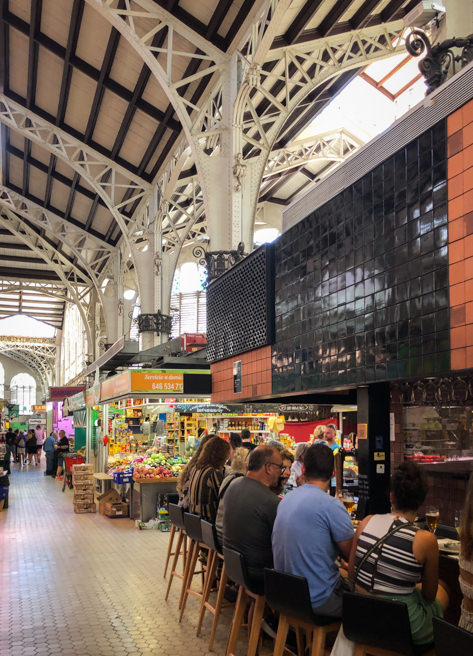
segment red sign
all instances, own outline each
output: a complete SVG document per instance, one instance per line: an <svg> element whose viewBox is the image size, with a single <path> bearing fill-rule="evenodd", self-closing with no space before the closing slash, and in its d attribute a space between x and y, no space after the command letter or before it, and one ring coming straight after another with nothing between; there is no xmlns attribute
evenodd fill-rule
<svg viewBox="0 0 473 656"><path fill-rule="evenodd" d="M191 352L202 349L206 344L206 334L185 333L180 337L181 341L181 349L186 351Z"/></svg>
<svg viewBox="0 0 473 656"><path fill-rule="evenodd" d="M86 386L76 386L72 387L49 387L49 401L62 401L65 397L69 397L74 395L86 389Z"/></svg>

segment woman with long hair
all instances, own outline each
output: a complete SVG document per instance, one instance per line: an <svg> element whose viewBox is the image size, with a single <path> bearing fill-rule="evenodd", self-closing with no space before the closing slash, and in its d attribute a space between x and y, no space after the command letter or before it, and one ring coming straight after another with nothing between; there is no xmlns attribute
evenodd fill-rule
<svg viewBox="0 0 473 656"><path fill-rule="evenodd" d="M230 453L230 446L227 441L219 437L212 437L205 445L196 463L195 468L190 478L189 491L189 508L190 512L201 516L201 518L213 523L216 518L219 490L224 477L225 469L225 465Z"/></svg>
<svg viewBox="0 0 473 656"><path fill-rule="evenodd" d="M473 474L470 474L460 528L460 557L459 561L460 573L459 583L463 596L459 626L473 633Z"/></svg>
<svg viewBox="0 0 473 656"><path fill-rule="evenodd" d="M441 616L448 603L448 594L438 580L438 547L435 535L414 525L419 507L424 503L427 491L426 475L415 463L405 462L396 468L391 479L391 513L367 516L359 525L353 542L349 565L349 575L354 580L359 591L403 602L407 605L413 641L417 646L433 643L433 616Z"/></svg>
<svg viewBox="0 0 473 656"><path fill-rule="evenodd" d="M199 458L204 446L206 442L214 436L213 434L206 434L208 435L203 435L196 451L187 464L181 471L178 476L176 487L177 492L179 495L179 505L187 512L189 509L189 485L191 476L195 468L196 463Z"/></svg>

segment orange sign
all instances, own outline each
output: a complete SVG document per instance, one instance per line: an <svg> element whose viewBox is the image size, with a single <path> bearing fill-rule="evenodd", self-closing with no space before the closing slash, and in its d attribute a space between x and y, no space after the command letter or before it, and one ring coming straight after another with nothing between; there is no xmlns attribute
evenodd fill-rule
<svg viewBox="0 0 473 656"><path fill-rule="evenodd" d="M98 405L100 400L100 392L101 386L98 384L89 389L85 391L85 397L86 407L90 407Z"/></svg>
<svg viewBox="0 0 473 656"><path fill-rule="evenodd" d="M368 425L366 424L358 424L357 429L357 438L360 439L367 439L368 437Z"/></svg>
<svg viewBox="0 0 473 656"><path fill-rule="evenodd" d="M130 392L130 379L129 372L127 371L103 382L100 389L100 399L101 401L121 395L125 394Z"/></svg>
<svg viewBox="0 0 473 656"><path fill-rule="evenodd" d="M131 371L131 392L156 392L160 393L171 392L182 393L184 390L184 381L182 372L139 371Z"/></svg>
<svg viewBox="0 0 473 656"><path fill-rule="evenodd" d="M46 412L46 406L44 405L33 405L32 408L34 413Z"/></svg>

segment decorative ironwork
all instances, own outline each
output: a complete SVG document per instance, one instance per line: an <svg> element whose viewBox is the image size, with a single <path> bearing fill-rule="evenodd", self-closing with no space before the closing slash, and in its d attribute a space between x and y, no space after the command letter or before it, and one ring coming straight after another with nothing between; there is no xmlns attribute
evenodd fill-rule
<svg viewBox="0 0 473 656"><path fill-rule="evenodd" d="M138 330L140 333L147 332L155 332L159 335L164 333L169 335L171 332L171 324L172 320L171 316L163 314L159 311L155 314L141 314L137 316Z"/></svg>
<svg viewBox="0 0 473 656"><path fill-rule="evenodd" d="M224 251L207 251L201 246L196 246L193 250L194 257L198 259L200 265L205 266L207 275L207 285L220 276L245 257L244 249L244 245L241 241L236 250Z"/></svg>
<svg viewBox="0 0 473 656"><path fill-rule="evenodd" d="M422 30L413 30L408 36L405 43L407 50L411 56L416 57L421 55L425 52L427 53L423 60L419 63L419 70L426 79L427 89L427 95L443 84L449 75L449 70L452 69L452 76L456 71L456 64L460 63L462 68L473 60L473 33L465 38L454 38L448 39L439 44L432 46L428 37ZM461 53L456 55L451 48L461 48Z"/></svg>
<svg viewBox="0 0 473 656"><path fill-rule="evenodd" d="M213 362L271 344L274 336L274 266L272 245L266 244L247 256L237 269L233 269L209 286L207 293L207 361Z"/></svg>

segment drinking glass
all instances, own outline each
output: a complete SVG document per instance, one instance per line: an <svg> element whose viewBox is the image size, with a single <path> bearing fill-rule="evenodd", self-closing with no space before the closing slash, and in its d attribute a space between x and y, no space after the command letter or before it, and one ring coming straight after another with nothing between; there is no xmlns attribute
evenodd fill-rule
<svg viewBox="0 0 473 656"><path fill-rule="evenodd" d="M435 534L439 521L439 511L438 507L434 506L427 506L425 513L425 517L429 530Z"/></svg>
<svg viewBox="0 0 473 656"><path fill-rule="evenodd" d="M341 500L343 504L344 504L347 511L351 516L352 511L353 512L355 505L353 494L350 493L343 490Z"/></svg>
<svg viewBox="0 0 473 656"><path fill-rule="evenodd" d="M454 521L454 525L457 531L458 536L460 539L461 529L462 515L462 511L457 510L456 512L455 510Z"/></svg>

